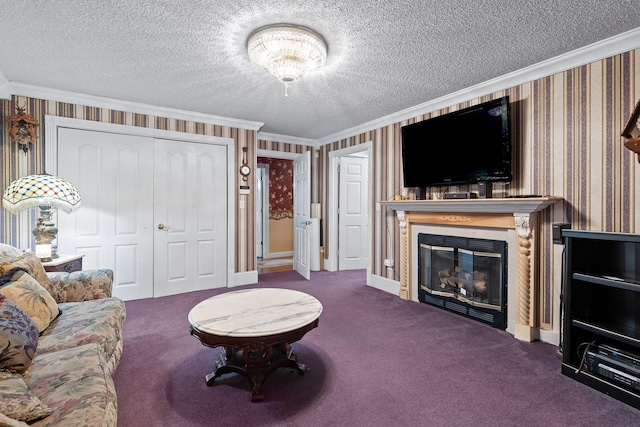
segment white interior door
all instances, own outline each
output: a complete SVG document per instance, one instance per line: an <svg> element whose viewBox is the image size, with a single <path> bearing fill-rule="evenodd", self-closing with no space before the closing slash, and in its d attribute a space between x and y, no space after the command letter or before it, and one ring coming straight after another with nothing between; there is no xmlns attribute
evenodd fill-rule
<svg viewBox="0 0 640 427"><path fill-rule="evenodd" d="M155 139L154 196L155 239L154 250L154 296L161 296L226 286L227 244L226 240L227 184L226 147L214 145Z"/></svg>
<svg viewBox="0 0 640 427"><path fill-rule="evenodd" d="M264 230L268 225L264 220L264 213L265 209L268 209L268 205L265 206L265 168L259 164L256 171L256 249L256 255L259 259L264 257L264 246L265 242L264 235Z"/></svg>
<svg viewBox="0 0 640 427"><path fill-rule="evenodd" d="M368 193L368 159L364 157L340 157L339 186L339 206L338 213L339 235L339 270L364 269L368 266Z"/></svg>
<svg viewBox="0 0 640 427"><path fill-rule="evenodd" d="M310 216L310 173L311 163L310 150L294 159L294 184L293 188L294 222L294 250L293 265L295 270L308 280L310 279L310 238L309 234Z"/></svg>
<svg viewBox="0 0 640 427"><path fill-rule="evenodd" d="M153 139L147 137L124 135L93 131L64 128L58 128L58 175L67 179L76 186L82 198L82 208L71 214L59 213L58 218L59 235L58 240L58 252L62 254L84 253L83 269L111 268L114 272L113 295L126 300L153 297L153 195L151 190L153 182L153 162L149 161L153 156Z"/></svg>

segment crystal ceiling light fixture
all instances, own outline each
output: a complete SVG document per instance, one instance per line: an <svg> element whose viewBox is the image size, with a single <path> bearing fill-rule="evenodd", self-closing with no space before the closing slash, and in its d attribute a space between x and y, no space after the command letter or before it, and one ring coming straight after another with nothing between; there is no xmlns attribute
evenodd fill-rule
<svg viewBox="0 0 640 427"><path fill-rule="evenodd" d="M283 82L285 86L285 96L288 96L288 88L290 84L315 70L324 64L327 54L327 47L323 38L318 34L307 28L289 24L277 24L260 28L250 35L247 44L247 49L250 60L267 71L277 79Z"/></svg>

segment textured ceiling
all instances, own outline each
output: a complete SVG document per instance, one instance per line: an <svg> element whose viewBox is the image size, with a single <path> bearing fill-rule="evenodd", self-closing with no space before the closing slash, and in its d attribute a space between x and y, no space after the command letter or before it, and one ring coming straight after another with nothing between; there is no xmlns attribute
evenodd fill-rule
<svg viewBox="0 0 640 427"><path fill-rule="evenodd" d="M318 139L538 63L638 27L637 2L622 0L433 0L393 1L389 0L309 1L279 0L1 0L0 11L0 73L13 82L265 123L260 131L303 138ZM246 39L257 28L272 23L291 23L310 27L324 37L330 49L325 67L293 84L286 98L282 84L247 60Z"/></svg>

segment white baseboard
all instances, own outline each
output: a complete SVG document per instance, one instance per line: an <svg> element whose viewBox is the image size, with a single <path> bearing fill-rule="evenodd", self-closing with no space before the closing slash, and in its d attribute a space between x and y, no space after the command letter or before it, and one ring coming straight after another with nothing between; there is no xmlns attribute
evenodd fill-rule
<svg viewBox="0 0 640 427"><path fill-rule="evenodd" d="M560 344L560 336L559 331L552 330L552 331L547 330L539 329L539 339L544 342L554 345L559 346Z"/></svg>
<svg viewBox="0 0 640 427"><path fill-rule="evenodd" d="M228 287L234 287L258 283L258 273L256 269L252 271L235 273L233 283L230 283Z"/></svg>
<svg viewBox="0 0 640 427"><path fill-rule="evenodd" d="M400 288L400 282L376 275L371 275L371 279L369 285L375 288L398 296Z"/></svg>

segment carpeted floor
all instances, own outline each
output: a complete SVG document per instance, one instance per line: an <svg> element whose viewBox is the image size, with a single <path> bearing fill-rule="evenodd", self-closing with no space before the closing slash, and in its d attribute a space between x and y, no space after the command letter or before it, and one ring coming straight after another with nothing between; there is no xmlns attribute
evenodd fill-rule
<svg viewBox="0 0 640 427"><path fill-rule="evenodd" d="M555 347L541 342L522 343L505 332L430 306L402 300L396 296L365 286L365 271L337 272L313 272L311 280L306 282L294 271L261 275L259 284L245 287L280 287L300 290L318 298L324 307L319 326L294 345L300 360L311 368L303 377L291 373L289 369L280 369L267 378L264 389L265 401L250 403L250 384L246 378L233 374L218 378L212 387L206 387L204 376L212 371L214 360L221 350L204 347L197 339L189 335L188 312L198 301L231 289L197 292L161 298L127 302L127 319L124 330L124 354L114 377L118 397L119 427L158 426L455 426L623 426L640 425L640 411L562 375Z"/></svg>

